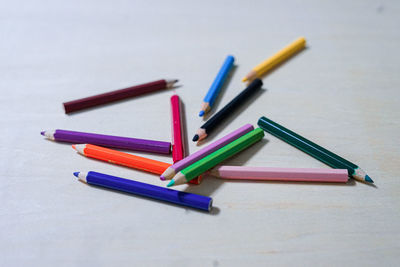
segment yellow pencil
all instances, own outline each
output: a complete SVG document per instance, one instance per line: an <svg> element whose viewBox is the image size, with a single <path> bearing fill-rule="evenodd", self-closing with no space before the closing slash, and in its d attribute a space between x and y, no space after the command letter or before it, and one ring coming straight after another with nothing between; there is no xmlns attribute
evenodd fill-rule
<svg viewBox="0 0 400 267"><path fill-rule="evenodd" d="M252 69L242 80L243 82L252 80L260 77L267 72L273 68L277 65L305 47L306 41L304 37L301 37L296 40L281 50L271 57L267 59Z"/></svg>

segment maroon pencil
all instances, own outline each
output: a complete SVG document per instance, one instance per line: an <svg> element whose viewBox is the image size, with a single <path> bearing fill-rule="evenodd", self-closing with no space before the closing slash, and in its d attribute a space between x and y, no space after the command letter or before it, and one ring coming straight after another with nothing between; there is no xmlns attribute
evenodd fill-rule
<svg viewBox="0 0 400 267"><path fill-rule="evenodd" d="M179 80L164 80L160 80L147 83L130 87L109 92L88 97L67 102L63 103L65 110L66 114L88 108L109 103L129 98L163 89L170 88Z"/></svg>

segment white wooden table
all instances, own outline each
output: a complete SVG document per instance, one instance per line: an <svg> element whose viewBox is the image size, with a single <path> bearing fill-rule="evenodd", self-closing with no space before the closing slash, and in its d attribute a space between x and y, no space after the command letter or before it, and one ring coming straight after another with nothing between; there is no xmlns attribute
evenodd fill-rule
<svg viewBox="0 0 400 267"><path fill-rule="evenodd" d="M398 1L333 1L329 3L318 1L254 1L196 1L93 1L4 1L0 10L0 109L1 113L0 254L0 266L272 266L281 265L314 266L395 266L399 264L400 188L399 184L400 162L399 128L400 84L400 5ZM174 90L166 91L68 116L63 113L62 102L162 78L178 78L182 87L175 89L185 103L188 137L203 123L197 116L202 99L227 54L234 54L237 66L229 84L220 96L214 111L222 107L245 87L240 80L251 68L299 36L306 36L308 48L263 78L265 92L207 141L212 141L247 123L255 124L260 116L264 115L363 167L376 182L376 187L358 183L339 185L235 182L223 181L209 177L199 186L181 186L176 188L213 197L215 209L210 214L83 185L71 174L75 171L97 171L164 186L157 176L81 157L68 145L44 140L39 131L60 128L170 141L169 99ZM226 163L238 165L288 167L328 167L267 133L265 139ZM171 162L171 157L151 156L156 159ZM190 142L190 153L200 149Z"/></svg>

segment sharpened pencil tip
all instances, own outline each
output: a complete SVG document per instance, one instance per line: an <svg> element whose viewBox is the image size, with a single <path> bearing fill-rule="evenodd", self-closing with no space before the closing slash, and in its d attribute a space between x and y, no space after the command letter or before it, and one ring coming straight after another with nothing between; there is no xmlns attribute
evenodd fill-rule
<svg viewBox="0 0 400 267"><path fill-rule="evenodd" d="M202 117L205 113L202 109L199 113L199 116Z"/></svg>
<svg viewBox="0 0 400 267"><path fill-rule="evenodd" d="M244 77L242 80L242 82L246 82L248 80L247 77Z"/></svg>
<svg viewBox="0 0 400 267"><path fill-rule="evenodd" d="M162 174L160 177L161 180L165 181L166 179Z"/></svg>
<svg viewBox="0 0 400 267"><path fill-rule="evenodd" d="M171 180L167 185L167 187L170 187L174 185L175 184L174 180Z"/></svg>
<svg viewBox="0 0 400 267"><path fill-rule="evenodd" d="M45 135L45 131L41 131L41 135L44 136Z"/></svg>
<svg viewBox="0 0 400 267"><path fill-rule="evenodd" d="M74 172L74 174L73 172L74 176L79 177L79 173L81 172Z"/></svg>
<svg viewBox="0 0 400 267"><path fill-rule="evenodd" d="M76 150L76 145L74 144L73 143L72 148Z"/></svg>
<svg viewBox="0 0 400 267"><path fill-rule="evenodd" d="M199 139L199 135L197 134L193 137L192 141L195 142Z"/></svg>
<svg viewBox="0 0 400 267"><path fill-rule="evenodd" d="M374 182L367 174L365 177L365 181L370 183L374 183Z"/></svg>

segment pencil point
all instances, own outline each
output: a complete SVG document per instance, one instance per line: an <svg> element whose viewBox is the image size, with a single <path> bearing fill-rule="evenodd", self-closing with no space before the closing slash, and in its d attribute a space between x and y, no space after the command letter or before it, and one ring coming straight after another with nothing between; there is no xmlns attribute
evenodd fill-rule
<svg viewBox="0 0 400 267"><path fill-rule="evenodd" d="M41 131L41 135L44 136L45 135L45 131Z"/></svg>
<svg viewBox="0 0 400 267"><path fill-rule="evenodd" d="M167 185L167 187L170 187L174 185L175 184L174 180L171 180Z"/></svg>
<svg viewBox="0 0 400 267"><path fill-rule="evenodd" d="M202 109L199 113L199 116L202 117L205 113Z"/></svg>
<svg viewBox="0 0 400 267"><path fill-rule="evenodd" d="M242 80L242 82L246 82L248 80L247 77L244 77Z"/></svg>
<svg viewBox="0 0 400 267"><path fill-rule="evenodd" d="M367 174L365 177L365 181L370 183L374 183L374 182Z"/></svg>
<svg viewBox="0 0 400 267"><path fill-rule="evenodd" d="M73 172L74 176L79 177L79 173L81 172L74 172L74 174Z"/></svg>
<svg viewBox="0 0 400 267"><path fill-rule="evenodd" d="M161 180L165 181L166 179L162 174L160 177Z"/></svg>
<svg viewBox="0 0 400 267"><path fill-rule="evenodd" d="M199 139L199 135L197 134L193 137L192 141L195 142Z"/></svg>
<svg viewBox="0 0 400 267"><path fill-rule="evenodd" d="M76 144L72 145L72 148L76 150L76 145L74 145Z"/></svg>

